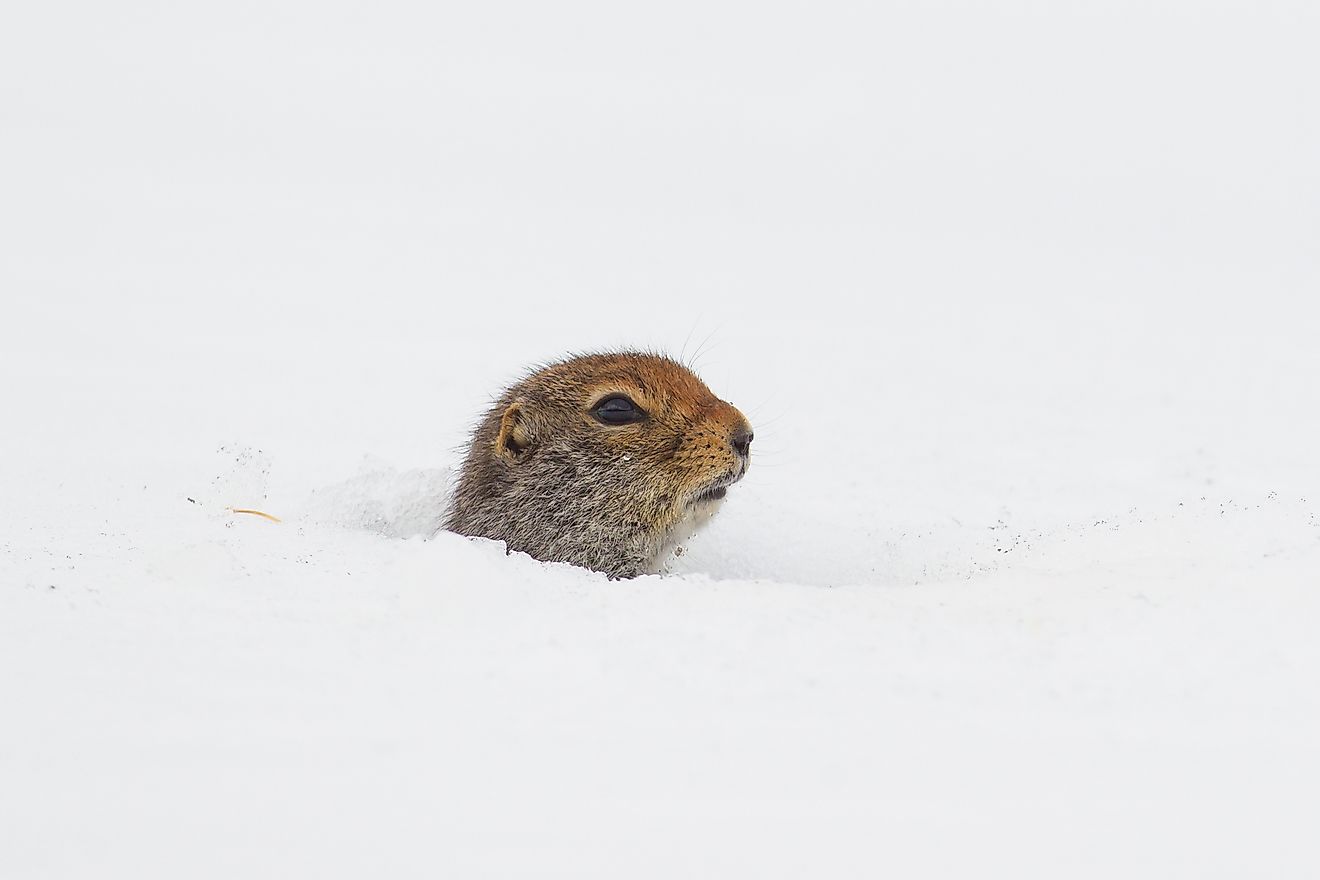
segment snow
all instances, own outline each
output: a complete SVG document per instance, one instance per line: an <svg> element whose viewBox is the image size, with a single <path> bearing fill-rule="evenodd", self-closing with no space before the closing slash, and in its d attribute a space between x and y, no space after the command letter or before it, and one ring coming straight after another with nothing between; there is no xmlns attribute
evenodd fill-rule
<svg viewBox="0 0 1320 880"><path fill-rule="evenodd" d="M0 876L952 877L1313 877L1320 772L1320 352L1318 12L1292 3L746 5L318 5L280 1L260 4L28 4L0 20L0 488ZM757 429L751 472L668 575L623 582L435 531L466 434L494 393L529 366L574 351L626 345L681 352Z"/></svg>

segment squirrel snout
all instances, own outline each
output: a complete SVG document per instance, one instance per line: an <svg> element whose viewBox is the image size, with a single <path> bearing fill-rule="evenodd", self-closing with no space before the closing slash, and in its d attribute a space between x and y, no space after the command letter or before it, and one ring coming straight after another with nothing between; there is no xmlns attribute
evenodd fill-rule
<svg viewBox="0 0 1320 880"><path fill-rule="evenodd" d="M750 445L755 436L749 427L742 427L735 431L730 439L731 445L741 458L748 458L750 454Z"/></svg>

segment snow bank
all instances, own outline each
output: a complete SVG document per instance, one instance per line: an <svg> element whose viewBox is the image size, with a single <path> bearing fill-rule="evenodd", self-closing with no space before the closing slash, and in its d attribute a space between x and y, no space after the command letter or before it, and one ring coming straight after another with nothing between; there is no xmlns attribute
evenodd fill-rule
<svg viewBox="0 0 1320 880"><path fill-rule="evenodd" d="M0 142L0 413L0 876L949 877L1313 877L1314 793L1319 787L1320 400L1314 14L1288 5L902 4L869 8L587 8L330 7L278 2L250 8L29 6L0 29L5 136ZM529 365L571 351L628 344L680 351L757 426L752 471L669 576L616 582L436 530L467 432L495 392Z"/></svg>

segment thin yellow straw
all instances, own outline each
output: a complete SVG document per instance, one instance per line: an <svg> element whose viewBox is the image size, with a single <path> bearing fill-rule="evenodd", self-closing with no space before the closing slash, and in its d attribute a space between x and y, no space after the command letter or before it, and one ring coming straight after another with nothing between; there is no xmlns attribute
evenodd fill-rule
<svg viewBox="0 0 1320 880"><path fill-rule="evenodd" d="M238 508L228 508L232 513L239 514L246 514L261 517L276 523L283 522L277 517L259 510Z"/></svg>

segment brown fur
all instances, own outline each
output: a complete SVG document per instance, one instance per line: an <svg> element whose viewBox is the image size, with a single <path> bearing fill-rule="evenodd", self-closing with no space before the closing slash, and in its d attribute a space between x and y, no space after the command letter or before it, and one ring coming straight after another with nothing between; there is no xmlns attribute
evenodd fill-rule
<svg viewBox="0 0 1320 880"><path fill-rule="evenodd" d="M445 526L458 533L506 541L510 551L521 551L541 560L566 562L627 578L658 569L683 533L698 526L718 508L726 488L741 479L750 463L751 427L734 406L719 399L688 368L666 357L634 352L575 357L534 372L504 392L475 429ZM626 395L646 413L644 420L624 425L603 424L593 413L600 402L616 394Z"/></svg>

